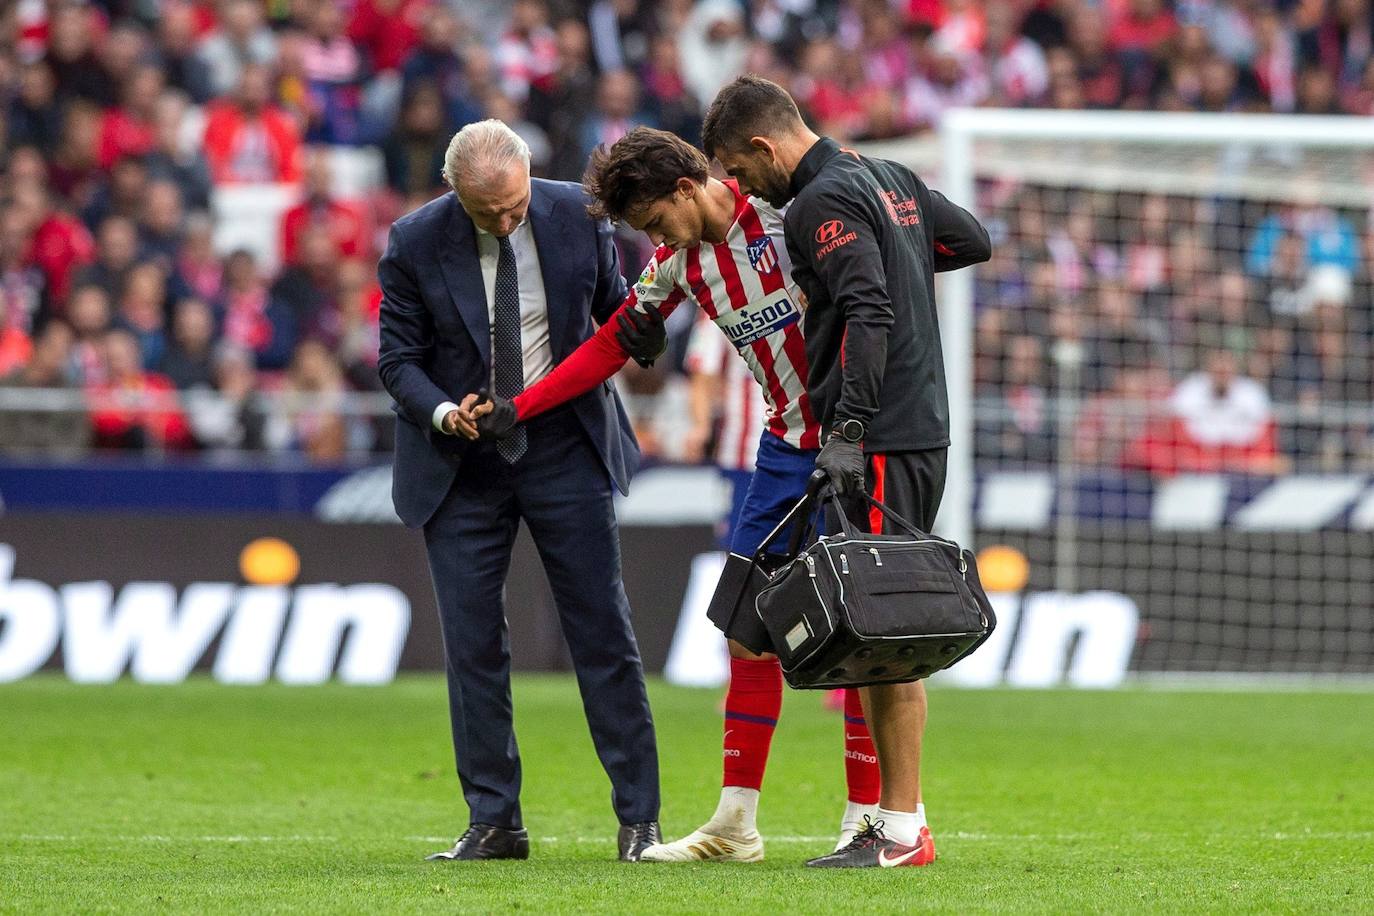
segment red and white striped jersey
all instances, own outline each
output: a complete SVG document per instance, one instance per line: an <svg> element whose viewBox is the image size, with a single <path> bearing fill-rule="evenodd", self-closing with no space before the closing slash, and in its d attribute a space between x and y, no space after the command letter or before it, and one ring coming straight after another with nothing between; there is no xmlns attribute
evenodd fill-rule
<svg viewBox="0 0 1374 916"><path fill-rule="evenodd" d="M761 200L740 195L734 181L725 182L736 197L735 218L723 243L706 243L676 251L660 246L632 289L630 306L642 308L652 305L668 316L683 300L693 300L739 352L762 390L767 406L766 429L796 448L819 448L820 430L806 390L808 366L801 326L800 290L793 280L785 245L782 214Z"/></svg>
<svg viewBox="0 0 1374 916"><path fill-rule="evenodd" d="M703 312L691 331L684 365L689 372L718 378L720 382L721 421L715 455L715 464L723 469L749 471L754 470L761 424L769 409L760 387L747 365L724 335L719 332Z"/></svg>

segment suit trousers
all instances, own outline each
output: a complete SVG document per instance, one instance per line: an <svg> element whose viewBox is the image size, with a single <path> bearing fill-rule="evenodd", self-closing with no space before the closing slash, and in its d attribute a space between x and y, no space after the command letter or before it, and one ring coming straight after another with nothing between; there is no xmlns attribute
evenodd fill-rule
<svg viewBox="0 0 1374 916"><path fill-rule="evenodd" d="M593 744L612 785L612 806L621 824L658 820L659 784L655 732L646 693L641 660L622 583L620 551L610 479L574 412L566 407L532 419L528 426L528 451L512 465L503 460L490 442L479 442L467 451L449 494L423 530L443 631L453 741L458 773L472 822L515 828L523 825L519 801L521 765L513 727L509 643L503 588L519 523L526 523L548 576L562 630L569 647Z"/></svg>

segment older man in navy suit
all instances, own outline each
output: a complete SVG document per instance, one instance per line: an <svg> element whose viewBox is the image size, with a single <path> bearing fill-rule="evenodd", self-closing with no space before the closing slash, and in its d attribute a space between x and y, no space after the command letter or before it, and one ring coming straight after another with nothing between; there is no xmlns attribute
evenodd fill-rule
<svg viewBox="0 0 1374 916"><path fill-rule="evenodd" d="M547 373L609 318L627 294L608 224L588 217L581 186L530 178L528 146L505 124L489 120L466 126L450 142L443 175L453 191L394 222L378 272L383 293L379 374L397 406L393 499L403 523L423 530L443 628L456 767L470 812L470 826L452 847L430 859L527 858L529 845L519 803L521 768L512 722L504 583L519 522L526 523L546 569L576 673L593 742L611 782L621 859L636 861L640 850L658 840L659 786L654 730L622 580L611 484L624 492L640 453L614 389L606 384L525 426L510 440L471 442L457 434L460 414L453 397L484 388L509 398Z"/></svg>

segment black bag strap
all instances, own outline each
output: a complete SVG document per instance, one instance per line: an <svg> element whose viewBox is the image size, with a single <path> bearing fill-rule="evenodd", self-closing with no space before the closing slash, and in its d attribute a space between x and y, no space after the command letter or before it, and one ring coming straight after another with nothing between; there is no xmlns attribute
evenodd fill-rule
<svg viewBox="0 0 1374 916"><path fill-rule="evenodd" d="M921 530L881 502L865 492L860 495L867 504L877 509L895 525L918 539L930 538L929 534ZM828 488L825 493L825 501L834 508L842 531L847 537L854 538L870 533L857 531L849 519L839 498L832 488Z"/></svg>
<svg viewBox="0 0 1374 916"><path fill-rule="evenodd" d="M824 471L816 470L810 475L804 495L765 538L761 542L754 556L755 564L766 556L769 547L789 526L793 528L786 555L789 560L796 557L805 543L809 540L815 529L815 508L817 500L828 481L828 477Z"/></svg>

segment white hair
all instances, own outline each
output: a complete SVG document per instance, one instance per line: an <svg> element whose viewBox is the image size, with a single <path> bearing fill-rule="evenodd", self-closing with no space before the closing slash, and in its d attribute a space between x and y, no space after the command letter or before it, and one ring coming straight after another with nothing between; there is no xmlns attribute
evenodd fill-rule
<svg viewBox="0 0 1374 916"><path fill-rule="evenodd" d="M449 186L456 190L461 183L470 186L477 182L487 181L518 163L529 169L531 154L528 144L512 129L500 120L488 119L466 125L453 136L446 151L442 175Z"/></svg>

